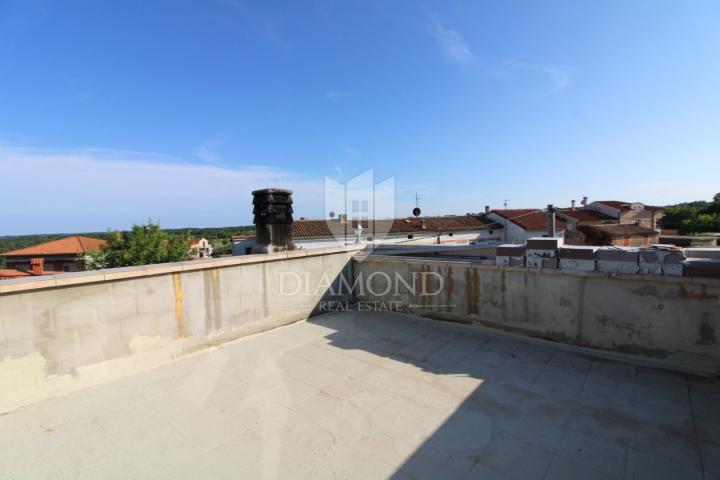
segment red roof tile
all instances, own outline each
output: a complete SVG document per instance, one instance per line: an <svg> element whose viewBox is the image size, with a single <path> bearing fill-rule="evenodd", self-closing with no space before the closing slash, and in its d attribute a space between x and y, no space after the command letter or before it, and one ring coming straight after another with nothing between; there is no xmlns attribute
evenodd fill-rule
<svg viewBox="0 0 720 480"><path fill-rule="evenodd" d="M31 256L77 254L98 251L107 243L105 240L82 236L72 236L37 245L0 254L0 256Z"/></svg>
<svg viewBox="0 0 720 480"><path fill-rule="evenodd" d="M614 218L599 212L591 210L583 210L579 209L573 210L567 210L563 209L558 211L558 213L565 215L578 221L599 221L614 220Z"/></svg>
<svg viewBox="0 0 720 480"><path fill-rule="evenodd" d="M32 274L28 272L12 269L2 268L0 271L0 279L7 278L14 278L21 277L32 276Z"/></svg>
<svg viewBox="0 0 720 480"><path fill-rule="evenodd" d="M0 271L0 279L18 278L23 277L38 276L29 271L25 271L13 269L2 268ZM66 273L61 271L43 271L40 275L53 275L55 274Z"/></svg>
<svg viewBox="0 0 720 480"><path fill-rule="evenodd" d="M548 225L547 214L539 209L503 209L501 210L493 210L492 212L505 218L526 230L546 230ZM566 229L566 223L563 219L556 216L555 225L555 229Z"/></svg>
<svg viewBox="0 0 720 480"><path fill-rule="evenodd" d="M394 219L376 220L374 222L362 221L361 225L366 233L372 234L372 232L397 234L427 231L428 232L444 232L501 228L501 225L495 224L481 215L461 215L459 216L451 216L399 218ZM298 220L293 223L292 234L294 238L340 236L352 236L358 222L342 223L338 220Z"/></svg>

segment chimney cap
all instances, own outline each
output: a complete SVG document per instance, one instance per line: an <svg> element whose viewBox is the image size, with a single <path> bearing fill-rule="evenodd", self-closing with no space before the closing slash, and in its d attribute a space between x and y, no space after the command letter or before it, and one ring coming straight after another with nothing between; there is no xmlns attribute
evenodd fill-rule
<svg viewBox="0 0 720 480"><path fill-rule="evenodd" d="M260 189L252 191L252 195L267 194L291 194L294 192L290 189L276 188L266 188L264 189Z"/></svg>

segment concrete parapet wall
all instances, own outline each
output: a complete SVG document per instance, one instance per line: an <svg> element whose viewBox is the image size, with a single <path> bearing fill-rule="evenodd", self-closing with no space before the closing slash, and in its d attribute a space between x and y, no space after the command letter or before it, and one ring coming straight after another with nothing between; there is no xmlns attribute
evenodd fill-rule
<svg viewBox="0 0 720 480"><path fill-rule="evenodd" d="M376 274L370 279L371 288L357 296L361 301L387 302L407 312L428 317L481 325L487 327L571 344L627 354L668 367L716 375L720 374L720 280L711 278L632 275L610 275L593 272L546 270L478 265L470 262L371 256L355 265L355 275L367 278L374 272L384 272L392 278L397 275L410 284L426 276L425 296L420 287L413 292L405 288L385 292L384 276Z"/></svg>
<svg viewBox="0 0 720 480"><path fill-rule="evenodd" d="M248 335L307 318L326 293L328 283L351 278L351 258L357 247L338 247L329 249L206 260L33 278L28 280L0 282L0 413L22 405L151 368L195 351ZM310 285L324 288L298 289L287 285L281 292L281 280L294 274Z"/></svg>

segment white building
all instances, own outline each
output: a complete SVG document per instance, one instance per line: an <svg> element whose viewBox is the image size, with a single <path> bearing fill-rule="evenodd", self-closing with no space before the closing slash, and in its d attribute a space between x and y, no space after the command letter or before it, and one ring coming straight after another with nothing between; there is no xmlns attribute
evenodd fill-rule
<svg viewBox="0 0 720 480"><path fill-rule="evenodd" d="M539 209L501 209L488 212L487 217L491 220L504 227L502 241L503 243L522 244L526 243L527 238L548 236L548 217L546 213ZM555 237L563 237L567 227L565 222L562 218L556 217L555 224Z"/></svg>
<svg viewBox="0 0 720 480"><path fill-rule="evenodd" d="M212 245L206 238L201 237L197 237L190 240L190 246L192 253L193 258L197 259L206 258L211 258L213 250Z"/></svg>

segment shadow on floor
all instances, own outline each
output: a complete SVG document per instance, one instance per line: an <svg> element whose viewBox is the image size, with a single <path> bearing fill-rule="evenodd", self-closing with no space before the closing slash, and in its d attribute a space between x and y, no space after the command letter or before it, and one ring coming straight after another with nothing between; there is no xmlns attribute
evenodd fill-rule
<svg viewBox="0 0 720 480"><path fill-rule="evenodd" d="M406 400L397 418L404 428L387 427L390 437L388 450L400 450L410 442L402 435L422 435L421 447L407 453L391 478L523 478L703 478L703 465L689 393L692 388L717 387L713 381L693 379L611 361L606 361L509 336L498 335L468 326L460 326L398 313L350 312L317 316L307 321L334 331L327 337L333 346L353 352L367 352L384 358L382 366L393 372L377 383ZM424 433L421 426L428 423L440 426ZM423 422L427 418L441 418L439 422Z"/></svg>

